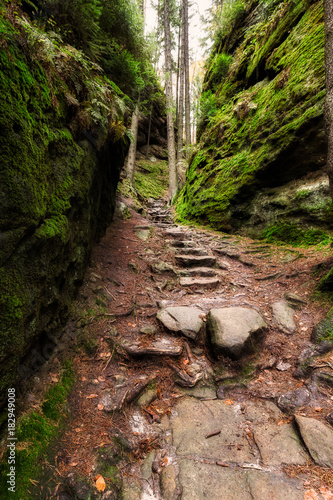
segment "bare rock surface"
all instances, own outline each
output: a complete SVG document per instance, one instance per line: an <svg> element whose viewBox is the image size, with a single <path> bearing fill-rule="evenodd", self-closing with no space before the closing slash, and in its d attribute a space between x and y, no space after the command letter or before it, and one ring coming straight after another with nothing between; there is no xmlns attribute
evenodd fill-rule
<svg viewBox="0 0 333 500"><path fill-rule="evenodd" d="M169 330L175 332L180 333L189 338L195 339L203 326L203 319L202 321L203 314L202 310L194 307L169 307L160 310L157 315L157 319Z"/></svg>
<svg viewBox="0 0 333 500"><path fill-rule="evenodd" d="M310 391L304 387L300 388L281 395L278 398L277 403L280 409L287 412L293 411L306 405L310 400Z"/></svg>
<svg viewBox="0 0 333 500"><path fill-rule="evenodd" d="M135 342L127 343L123 342L122 346L129 355L135 356L154 355L161 356L165 355L170 356L178 356L182 353L183 349L182 345L180 344L178 340L172 337L163 336L149 340L142 341L138 340Z"/></svg>
<svg viewBox="0 0 333 500"><path fill-rule="evenodd" d="M182 277L184 278L180 278L180 285L183 286L192 286L211 287L216 286L218 285L220 281L218 278L210 277Z"/></svg>
<svg viewBox="0 0 333 500"><path fill-rule="evenodd" d="M271 498L275 500L297 500L304 497L304 489L302 480L289 478L278 468L283 464L304 464L309 458L291 424L278 425L282 413L273 403L260 401L241 403L219 400L201 401L192 397L186 397L176 405L170 417L165 417L159 428L165 436L163 453L165 466L161 471L160 482L163 499L179 498L176 493L181 491L181 500L202 500L206 498L217 500L224 498L229 500L250 499L261 500ZM142 469L146 473L151 460L148 456Z"/></svg>
<svg viewBox="0 0 333 500"><path fill-rule="evenodd" d="M184 269L179 271L179 274L184 277L191 277L195 276L206 277L214 277L215 273L214 269L207 267L193 267L195 268Z"/></svg>
<svg viewBox="0 0 333 500"><path fill-rule="evenodd" d="M316 419L304 417L297 415L296 419L301 435L310 454L314 461L320 466L333 468L333 429Z"/></svg>
<svg viewBox="0 0 333 500"><path fill-rule="evenodd" d="M242 307L229 307L223 308L211 309L207 317L207 327L213 349L216 354L223 354L237 359L252 350L252 342L265 331L267 325L259 313L255 310Z"/></svg>
<svg viewBox="0 0 333 500"><path fill-rule="evenodd" d="M290 306L286 300L283 300L272 303L272 311L274 319L278 327L284 332L288 334L294 333L296 329L296 325L294 319L294 313L295 315L294 309Z"/></svg>

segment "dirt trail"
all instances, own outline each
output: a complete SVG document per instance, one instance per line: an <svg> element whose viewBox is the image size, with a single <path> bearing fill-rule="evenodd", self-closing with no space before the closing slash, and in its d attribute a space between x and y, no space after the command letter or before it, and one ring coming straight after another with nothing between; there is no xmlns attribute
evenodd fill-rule
<svg viewBox="0 0 333 500"><path fill-rule="evenodd" d="M323 368L332 375L333 358L329 352L319 357L308 373L297 373L299 355L309 346L312 329L324 316L328 308L310 298L317 280L312 273L314 267L328 256L305 249L298 250L194 228L173 226L171 216L161 200L150 208L150 218L144 218L132 210L130 219L117 217L96 249L77 303L77 313L68 327L85 348L85 352L72 350L78 379L69 401L72 416L61 442L55 461L58 485L49 498L85 498L164 499L303 498L325 500L333 498L333 474L328 462L312 459L315 454L306 432L300 433L294 421L294 413L322 421L329 428L325 418L332 408L333 391L330 385L318 385L312 374ZM205 328L209 310L233 307L256 311L266 323L265 336L259 336L253 353L247 349L233 360L223 355L209 338ZM287 311L282 323L273 315L272 305L281 301L287 292L297 295L283 301ZM179 318L173 307L191 307L199 310L196 328L191 310L189 316ZM304 396L304 401L281 401L280 396L300 389L296 397ZM104 493L98 493L96 479L100 473L107 485ZM167 320L155 318L170 306Z"/></svg>

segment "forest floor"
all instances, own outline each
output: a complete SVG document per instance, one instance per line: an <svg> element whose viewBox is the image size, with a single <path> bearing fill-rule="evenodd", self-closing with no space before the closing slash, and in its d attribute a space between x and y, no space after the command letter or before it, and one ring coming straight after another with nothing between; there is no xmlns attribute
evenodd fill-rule
<svg viewBox="0 0 333 500"><path fill-rule="evenodd" d="M39 385L31 388L30 395L38 412L44 401L44 390L61 379L61 356L72 358L76 379L68 400L69 411L64 428L51 458L43 464L49 478L47 482L31 476L31 493L34 498L85 499L92 498L136 500L143 499L218 499L255 498L333 500L333 470L310 457L316 453L295 424L295 414L327 424L326 417L332 410L333 389L330 384L317 384L319 369L332 376L333 358L331 351L311 360L309 372L296 374L301 353L312 345L310 339L313 328L328 312L330 304L315 294L319 265L330 260L329 249L297 248L275 245L192 226L176 226L156 223L160 216L165 223L171 215L162 202L154 205L151 217L134 211L132 199L121 198L129 208L117 216L94 251L70 321L66 328L66 348L49 362L39 375ZM234 360L217 352L209 340L205 327L208 312L213 308L240 307L258 312L267 324L265 335L253 350ZM167 330L156 317L161 309L178 306L199 308L203 325L195 339ZM188 253L193 246L215 260L211 266L214 276L203 283L187 282L179 275L182 268L177 257L182 240L190 243ZM295 328L292 333L279 326L272 312L272 305L289 293L297 294L298 305L293 314ZM276 406L280 396L302 388L305 399L300 403L289 398L283 412Z"/></svg>

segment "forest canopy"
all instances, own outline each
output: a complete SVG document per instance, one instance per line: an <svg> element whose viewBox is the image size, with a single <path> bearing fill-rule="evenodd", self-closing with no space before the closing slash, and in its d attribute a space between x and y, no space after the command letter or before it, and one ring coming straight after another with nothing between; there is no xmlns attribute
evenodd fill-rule
<svg viewBox="0 0 333 500"><path fill-rule="evenodd" d="M33 22L46 31L58 33L64 43L71 45L82 52L90 59L101 67L108 78L113 82L127 95L135 101L141 93L141 102L149 95L161 104L163 102L162 91L158 85L157 78L151 64L152 56L152 49L150 44L145 41L143 16L139 4L134 0L71 0L21 0L20 5L23 10L28 13Z"/></svg>

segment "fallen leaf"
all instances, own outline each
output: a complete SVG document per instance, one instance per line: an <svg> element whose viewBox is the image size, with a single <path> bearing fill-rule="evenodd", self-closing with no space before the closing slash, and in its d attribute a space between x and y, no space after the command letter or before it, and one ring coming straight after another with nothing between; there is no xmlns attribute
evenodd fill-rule
<svg viewBox="0 0 333 500"><path fill-rule="evenodd" d="M78 465L78 462L71 462L70 465L72 467L74 467Z"/></svg>
<svg viewBox="0 0 333 500"><path fill-rule="evenodd" d="M82 377L81 380L84 381L86 380L86 377Z"/></svg>
<svg viewBox="0 0 333 500"><path fill-rule="evenodd" d="M99 396L96 394L91 394L88 396L86 396L86 399L91 399Z"/></svg>
<svg viewBox="0 0 333 500"><path fill-rule="evenodd" d="M324 409L321 407L316 407L315 410L316 412L320 412Z"/></svg>
<svg viewBox="0 0 333 500"><path fill-rule="evenodd" d="M75 428L75 432L80 433L78 432L82 432L83 429L81 428Z"/></svg>
<svg viewBox="0 0 333 500"><path fill-rule="evenodd" d="M98 378L99 382L105 382L106 379L104 378L106 377L100 376Z"/></svg>
<svg viewBox="0 0 333 500"><path fill-rule="evenodd" d="M333 500L333 492L326 487L322 486L321 488L320 486L320 492L325 500Z"/></svg>
<svg viewBox="0 0 333 500"><path fill-rule="evenodd" d="M279 426L283 425L285 423L281 420L276 424Z"/></svg>
<svg viewBox="0 0 333 500"><path fill-rule="evenodd" d="M315 490L313 489L305 491L304 498L304 500L319 500L319 498Z"/></svg>
<svg viewBox="0 0 333 500"><path fill-rule="evenodd" d="M104 409L104 405L100 403L97 405L97 409L99 410L103 410Z"/></svg>
<svg viewBox="0 0 333 500"><path fill-rule="evenodd" d="M224 400L224 403L228 405L233 405L234 403L234 401L230 399L226 399L228 400Z"/></svg>
<svg viewBox="0 0 333 500"><path fill-rule="evenodd" d="M105 480L104 480L103 476L99 474L95 478L95 485L98 491L104 492L103 491L105 490L106 486Z"/></svg>

